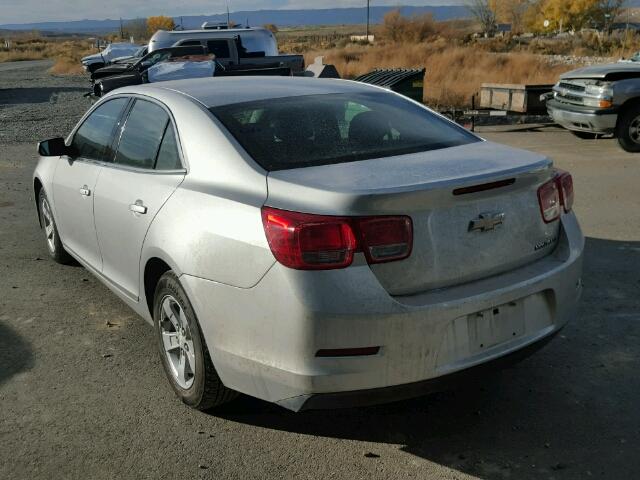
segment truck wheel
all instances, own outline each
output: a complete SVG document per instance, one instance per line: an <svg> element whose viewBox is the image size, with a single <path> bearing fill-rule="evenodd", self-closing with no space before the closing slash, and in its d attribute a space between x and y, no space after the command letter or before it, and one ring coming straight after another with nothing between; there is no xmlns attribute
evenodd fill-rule
<svg viewBox="0 0 640 480"><path fill-rule="evenodd" d="M171 271L164 274L158 282L155 293L153 314L158 346L165 373L176 395L187 405L198 410L204 410L218 406L235 398L238 393L224 386L214 367L194 312L185 292L175 274Z"/></svg>
<svg viewBox="0 0 640 480"><path fill-rule="evenodd" d="M619 144L625 151L635 153L640 152L640 105L634 105L623 112L620 116L616 130L616 134Z"/></svg>
<svg viewBox="0 0 640 480"><path fill-rule="evenodd" d="M599 135L594 133L589 132L577 131L571 131L571 132L575 137L586 140L592 139L596 139Z"/></svg>

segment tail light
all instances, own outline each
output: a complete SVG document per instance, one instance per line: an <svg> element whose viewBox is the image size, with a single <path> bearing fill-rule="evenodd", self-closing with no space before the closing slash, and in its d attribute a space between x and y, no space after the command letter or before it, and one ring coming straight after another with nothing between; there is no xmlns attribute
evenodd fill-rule
<svg viewBox="0 0 640 480"><path fill-rule="evenodd" d="M571 211L573 205L574 199L574 193L573 180L571 174L565 171L560 171L556 179L558 183L560 193L561 201L563 205L565 212Z"/></svg>
<svg viewBox="0 0 640 480"><path fill-rule="evenodd" d="M280 263L290 268L306 270L320 270L345 268L352 264L355 252L364 252L367 261L371 264L402 260L411 254L413 234L411 219L405 216L361 217L340 217L309 214L262 207L262 218L266 236L273 254Z"/></svg>
<svg viewBox="0 0 640 480"><path fill-rule="evenodd" d="M542 185L538 190L538 198L542 217L545 223L551 223L560 217L562 207L566 213L572 210L574 198L574 193L572 176L567 172L559 171L554 178Z"/></svg>

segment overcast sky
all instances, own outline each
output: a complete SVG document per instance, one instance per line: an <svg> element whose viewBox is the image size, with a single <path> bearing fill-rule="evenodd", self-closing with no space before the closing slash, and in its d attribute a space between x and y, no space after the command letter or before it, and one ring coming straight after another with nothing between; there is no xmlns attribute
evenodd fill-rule
<svg viewBox="0 0 640 480"><path fill-rule="evenodd" d="M172 16L222 13L226 11L226 2L222 0L206 1L202 0L61 0L0 0L0 24L91 19L126 18L145 17L151 15L163 14ZM230 11L247 10L350 7L366 5L366 0L330 0L326 1L310 0L229 0ZM407 0L402 2L390 0L372 0L371 5L448 5L463 4L465 0Z"/></svg>

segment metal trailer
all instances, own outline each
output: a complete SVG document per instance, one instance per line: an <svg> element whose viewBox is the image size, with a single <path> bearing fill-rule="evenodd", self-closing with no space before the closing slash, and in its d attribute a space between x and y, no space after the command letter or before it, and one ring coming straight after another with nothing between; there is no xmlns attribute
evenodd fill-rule
<svg viewBox="0 0 640 480"><path fill-rule="evenodd" d="M423 104L424 90L424 81L426 69L410 69L398 68L396 69L376 69L354 79L356 81L383 87L406 96Z"/></svg>
<svg viewBox="0 0 640 480"><path fill-rule="evenodd" d="M481 84L480 97L480 107L497 110L503 110L508 112L523 113L533 115L547 113L546 105L539 99L543 94L551 92L553 85L502 84L488 83Z"/></svg>
<svg viewBox="0 0 640 480"><path fill-rule="evenodd" d="M463 119L470 119L470 130L474 130L478 117L504 117L503 124L514 123L511 118L515 117L520 120L525 120L526 117L541 116L548 117L545 102L540 98L552 90L553 85L500 84L490 83L483 83L481 87L479 94L473 94L471 101L471 109L463 110L458 110L443 112L455 121L461 123ZM554 123L546 120L535 122L544 125Z"/></svg>

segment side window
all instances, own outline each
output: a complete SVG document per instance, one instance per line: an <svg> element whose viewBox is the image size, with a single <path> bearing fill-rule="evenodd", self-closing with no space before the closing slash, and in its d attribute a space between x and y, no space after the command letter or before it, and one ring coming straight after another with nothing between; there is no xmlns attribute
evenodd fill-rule
<svg viewBox="0 0 640 480"><path fill-rule="evenodd" d="M117 124L124 108L128 104L129 98L117 98L104 103L91 113L76 132L72 141L71 145L74 151L74 156L101 161L112 161L113 157L113 152L111 148Z"/></svg>
<svg viewBox="0 0 640 480"><path fill-rule="evenodd" d="M186 40L188 41L181 42L180 41L179 46L199 46L201 45L201 41L197 40Z"/></svg>
<svg viewBox="0 0 640 480"><path fill-rule="evenodd" d="M158 154L155 166L155 170L173 170L182 168L178 151L178 147L174 129L172 123L168 122Z"/></svg>
<svg viewBox="0 0 640 480"><path fill-rule="evenodd" d="M142 100L136 100L125 123L116 155L115 163L132 167L153 169L165 129L169 121L168 115L163 108L153 103Z"/></svg>
<svg viewBox="0 0 640 480"><path fill-rule="evenodd" d="M207 42L207 47L210 53L214 54L216 58L221 58L225 59L230 57L229 45L227 40L212 40Z"/></svg>

